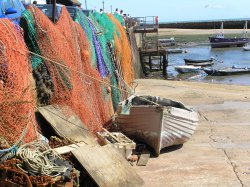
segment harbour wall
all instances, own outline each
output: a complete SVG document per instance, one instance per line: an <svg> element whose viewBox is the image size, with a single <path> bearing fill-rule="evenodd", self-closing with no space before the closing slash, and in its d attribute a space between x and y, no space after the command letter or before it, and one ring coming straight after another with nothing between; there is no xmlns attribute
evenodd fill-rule
<svg viewBox="0 0 250 187"><path fill-rule="evenodd" d="M172 28L189 29L215 29L220 28L221 23L222 21L204 21L199 22L184 22L166 23L161 23L159 24L159 28ZM224 21L224 28L227 29L243 29L245 22L250 20L238 20L236 21Z"/></svg>

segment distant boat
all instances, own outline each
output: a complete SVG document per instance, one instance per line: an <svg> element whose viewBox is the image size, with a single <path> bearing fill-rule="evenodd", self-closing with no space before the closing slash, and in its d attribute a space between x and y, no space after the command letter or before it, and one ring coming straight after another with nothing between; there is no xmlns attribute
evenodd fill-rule
<svg viewBox="0 0 250 187"><path fill-rule="evenodd" d="M209 40L212 48L216 48L231 47L242 47L249 42L249 38L247 36L247 20L244 27L244 32L242 37L238 38L237 37L231 38L225 38L224 35L223 27L223 23L222 21L220 33L213 37L209 37Z"/></svg>
<svg viewBox="0 0 250 187"><path fill-rule="evenodd" d="M182 73L188 73L197 72L201 70L202 70L201 66L196 66L188 65L186 66L176 66L174 67L177 72Z"/></svg>
<svg viewBox="0 0 250 187"><path fill-rule="evenodd" d="M176 49L167 49L167 53L170 54L183 53L184 51L185 50L178 48L174 48Z"/></svg>
<svg viewBox="0 0 250 187"><path fill-rule="evenodd" d="M176 44L175 39L174 37L170 37L172 38L164 39L158 39L159 47L175 46L174 45Z"/></svg>
<svg viewBox="0 0 250 187"><path fill-rule="evenodd" d="M203 69L208 75L217 76L222 76L233 75L246 74L250 74L250 68L246 67L242 68L238 68L233 66L234 67L228 67L219 69L209 68L203 68Z"/></svg>
<svg viewBox="0 0 250 187"><path fill-rule="evenodd" d="M245 45L244 47L243 45L243 50L246 51L250 51L250 45Z"/></svg>
<svg viewBox="0 0 250 187"><path fill-rule="evenodd" d="M214 60L213 58L207 59L188 59L184 58L185 64L187 65L200 66L204 67L206 66L210 66L214 64L213 60Z"/></svg>
<svg viewBox="0 0 250 187"><path fill-rule="evenodd" d="M118 108L116 121L124 134L131 138L145 143L152 147L155 151L158 157L160 153L160 150L164 148L169 146L182 144L189 140L194 133L198 122L198 113L179 102L163 98L148 96L131 96L126 100L120 103Z"/></svg>

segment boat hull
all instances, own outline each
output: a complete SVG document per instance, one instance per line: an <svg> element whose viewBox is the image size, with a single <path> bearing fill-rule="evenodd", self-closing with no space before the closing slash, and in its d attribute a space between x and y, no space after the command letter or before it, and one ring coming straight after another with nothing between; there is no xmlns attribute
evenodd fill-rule
<svg viewBox="0 0 250 187"><path fill-rule="evenodd" d="M160 154L160 150L164 148L169 146L182 144L189 140L194 133L197 125L198 119L197 113L191 110L183 109L169 106L147 105L139 105L131 106L129 114L122 114L122 105L119 105L116 121L124 134L133 139L144 142L154 149L157 156Z"/></svg>
<svg viewBox="0 0 250 187"><path fill-rule="evenodd" d="M235 68L237 69L232 68L220 69L218 70L207 68L202 69L209 75L214 76L220 76L235 75L246 74L250 74L250 69L246 68Z"/></svg>
<svg viewBox="0 0 250 187"><path fill-rule="evenodd" d="M175 54L182 53L185 51L182 49L168 49L167 52L169 54Z"/></svg>
<svg viewBox="0 0 250 187"><path fill-rule="evenodd" d="M242 47L249 42L249 38L223 38L213 37L209 37L209 40L212 48L218 48L235 47Z"/></svg>
<svg viewBox="0 0 250 187"><path fill-rule="evenodd" d="M213 62L213 59L212 58L208 59L203 59L199 60L193 59L185 59L187 58L184 59L185 63L200 63L209 62Z"/></svg>
<svg viewBox="0 0 250 187"><path fill-rule="evenodd" d="M213 62L204 62L196 63L189 62L185 63L187 65L198 66L202 67L211 66L215 63Z"/></svg>
<svg viewBox="0 0 250 187"><path fill-rule="evenodd" d="M199 72L201 70L201 66L196 66L198 67L192 66L175 66L175 70L180 73L192 73Z"/></svg>
<svg viewBox="0 0 250 187"><path fill-rule="evenodd" d="M244 49L242 50L246 51L250 51L250 47L248 46L242 48Z"/></svg>
<svg viewBox="0 0 250 187"><path fill-rule="evenodd" d="M212 58L208 59L204 59L200 60L192 59L184 59L186 65L199 66L204 67L208 66L212 66L214 63Z"/></svg>

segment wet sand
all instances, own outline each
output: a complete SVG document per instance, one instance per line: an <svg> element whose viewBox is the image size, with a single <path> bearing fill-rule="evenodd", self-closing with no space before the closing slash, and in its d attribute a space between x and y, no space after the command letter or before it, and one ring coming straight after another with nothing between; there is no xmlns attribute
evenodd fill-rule
<svg viewBox="0 0 250 187"><path fill-rule="evenodd" d="M159 36L166 35L174 35L172 36L181 35L211 35L215 33L219 30L213 29L159 29ZM242 29L224 29L224 33L227 34L242 34Z"/></svg>
<svg viewBox="0 0 250 187"><path fill-rule="evenodd" d="M139 95L148 94L155 95L180 101L198 111L200 116L200 121L198 126L196 132L189 141L177 149L172 147L164 149L159 157L151 157L146 167L138 166L134 167L138 173L145 181L145 186L151 187L164 186L250 186L250 99L250 87L247 86L200 83L180 81L172 81L148 79L137 80L138 86L135 91Z"/></svg>

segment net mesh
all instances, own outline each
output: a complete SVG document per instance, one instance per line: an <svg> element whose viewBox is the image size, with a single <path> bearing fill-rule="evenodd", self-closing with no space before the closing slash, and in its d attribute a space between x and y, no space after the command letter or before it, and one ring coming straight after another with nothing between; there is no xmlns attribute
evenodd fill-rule
<svg viewBox="0 0 250 187"><path fill-rule="evenodd" d="M93 38L93 34L91 29L88 23L88 19L82 11L76 11L76 16L75 14L74 21L78 23L79 23L84 30L88 37L89 42L91 46L91 59L92 65L96 67L96 63L97 59L95 51L94 43Z"/></svg>
<svg viewBox="0 0 250 187"><path fill-rule="evenodd" d="M1 141L0 145L0 149L7 148L2 145L3 140L10 146L17 142L20 138L26 142L33 140L36 136L35 127L32 122L34 122L34 95L31 91L31 80L30 82L31 74L30 69L28 62L29 61L28 57L27 50L23 37L19 28L8 20L6 19L0 19L0 137Z"/></svg>
<svg viewBox="0 0 250 187"><path fill-rule="evenodd" d="M119 89L121 89L120 85L119 87L119 82L118 73L116 70L114 55L113 56L114 52L112 47L111 47L113 42L113 38L109 38L109 41L106 37L108 36L104 34L106 33L106 31L98 22L95 17L92 13L90 13L88 22L93 31L93 35L94 34L94 30L95 28L96 37L100 44L103 57L106 65L109 71L110 78L110 82L112 86L111 89L112 101L114 110L116 111L117 109L118 103L120 102L121 98L121 94ZM112 25L111 25L112 27L114 26Z"/></svg>
<svg viewBox="0 0 250 187"><path fill-rule="evenodd" d="M78 24L74 23L65 7L63 7L58 22L54 25L38 8L31 6L28 9L32 16L37 35L36 34L36 39L41 55L51 60L43 59L45 65L53 82L52 96L50 100L51 104L69 105L74 111L89 128L93 132L99 131L103 124L106 124L110 120L113 113L111 98L107 92L105 84L100 83L105 82L109 83L109 81L101 78L100 74L95 67L91 66L92 56L92 48L88 38L88 36Z"/></svg>
<svg viewBox="0 0 250 187"><path fill-rule="evenodd" d="M31 90L32 83L31 82L31 72L35 80L37 95L36 99L39 105L53 104L70 106L73 110L87 126L94 133L101 130L102 126L110 123L111 117L116 109L120 100L127 98L127 93L119 90L127 90L129 84L133 81L134 77L132 62L131 48L125 31L123 27L113 15L100 14L96 12L93 15L91 12L88 18L79 11L74 23L65 7L62 7L60 16L56 24L52 23L36 6L29 6L27 10L22 13L21 25L24 31L24 38L27 44L26 48L20 29L7 20L1 18L0 27L0 123L0 138L3 138L11 144L15 143L22 132L26 133L24 140L29 142L35 138L35 127L31 123L34 119L35 98L33 96ZM30 52L30 60L29 58L27 46ZM67 115L68 111L63 111Z"/></svg>
<svg viewBox="0 0 250 187"><path fill-rule="evenodd" d="M119 22L122 26L125 26L125 22L122 15L120 15L117 13L115 13L114 16Z"/></svg>
<svg viewBox="0 0 250 187"><path fill-rule="evenodd" d="M134 79L134 74L132 62L132 57L130 44L128 39L127 36L126 32L124 28L115 17L111 14L107 15L109 16L110 20L114 23L120 34L120 36L119 36L115 33L114 32L115 49L117 61L118 65L122 67L121 68L122 75L125 81L129 86Z"/></svg>

